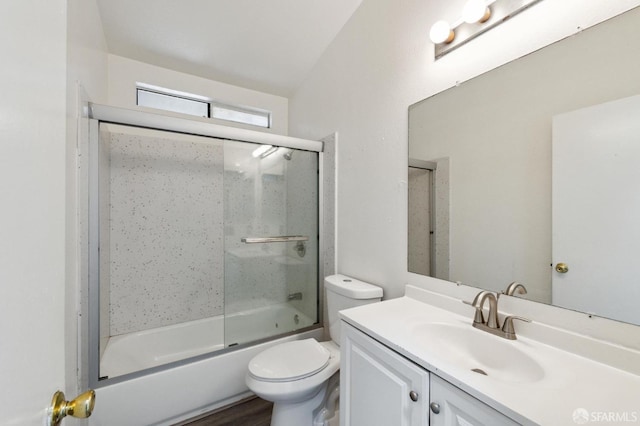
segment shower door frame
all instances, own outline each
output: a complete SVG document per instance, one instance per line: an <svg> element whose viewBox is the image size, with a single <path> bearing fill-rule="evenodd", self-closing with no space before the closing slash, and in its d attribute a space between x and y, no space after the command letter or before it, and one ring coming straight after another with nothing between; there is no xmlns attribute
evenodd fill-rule
<svg viewBox="0 0 640 426"><path fill-rule="evenodd" d="M89 127L88 158L87 164L88 172L88 231L87 235L88 253L88 283L83 287L87 289L88 314L86 323L88 348L86 352L87 356L87 379L89 387L97 388L121 382L203 359L235 351L267 341L323 327L324 322L322 301L325 247L324 210L324 142L316 141L220 125L197 120L89 103L88 108ZM100 242L99 191L99 127L100 123L115 124L234 141L268 145L314 152L318 152L318 257L317 296L316 311L318 322L311 326L291 332L221 349L213 352L110 378L100 380L100 307L99 246Z"/></svg>

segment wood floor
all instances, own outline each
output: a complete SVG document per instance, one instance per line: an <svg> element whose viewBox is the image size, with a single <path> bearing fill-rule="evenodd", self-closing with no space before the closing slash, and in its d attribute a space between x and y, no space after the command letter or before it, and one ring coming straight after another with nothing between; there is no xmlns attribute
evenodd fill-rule
<svg viewBox="0 0 640 426"><path fill-rule="evenodd" d="M270 426L271 414L273 403L254 397L231 407L217 411L211 414L207 415L179 424L179 426Z"/></svg>

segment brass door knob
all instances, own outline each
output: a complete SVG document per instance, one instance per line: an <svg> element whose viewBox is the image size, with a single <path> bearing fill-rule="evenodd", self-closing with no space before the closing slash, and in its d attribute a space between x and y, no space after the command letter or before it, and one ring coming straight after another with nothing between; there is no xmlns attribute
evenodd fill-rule
<svg viewBox="0 0 640 426"><path fill-rule="evenodd" d="M569 268L567 264L565 263L558 263L555 268L555 270L559 273L567 273L569 270Z"/></svg>
<svg viewBox="0 0 640 426"><path fill-rule="evenodd" d="M58 426L63 418L69 415L78 418L86 418L90 416L95 406L95 391L90 390L80 395L71 401L66 401L64 393L60 391L58 391L54 394L49 412L47 426Z"/></svg>

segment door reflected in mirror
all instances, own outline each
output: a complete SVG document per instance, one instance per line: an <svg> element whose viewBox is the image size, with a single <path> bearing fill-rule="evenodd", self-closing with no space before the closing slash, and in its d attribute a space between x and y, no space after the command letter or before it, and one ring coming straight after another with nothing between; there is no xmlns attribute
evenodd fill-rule
<svg viewBox="0 0 640 426"><path fill-rule="evenodd" d="M408 225L411 230L408 236L408 271L414 273L431 276L435 276L435 268L432 268L434 252L433 229L433 211L430 207L434 204L432 199L433 189L433 169L409 166L408 175Z"/></svg>
<svg viewBox="0 0 640 426"><path fill-rule="evenodd" d="M555 116L553 120L552 164L552 255L554 266L552 273L552 300L556 305L598 314L628 322L640 324L640 311L636 308L640 295L640 265L636 258L640 250L640 151L640 96L634 96Z"/></svg>
<svg viewBox="0 0 640 426"><path fill-rule="evenodd" d="M441 158L431 161L409 159L408 184L408 224L410 232L408 234L408 268L409 272L436 277L447 281L449 277L449 158Z"/></svg>

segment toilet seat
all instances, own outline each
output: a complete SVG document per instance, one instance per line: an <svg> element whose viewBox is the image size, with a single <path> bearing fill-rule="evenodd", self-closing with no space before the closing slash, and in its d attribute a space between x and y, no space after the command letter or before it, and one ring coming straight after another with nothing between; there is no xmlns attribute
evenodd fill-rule
<svg viewBox="0 0 640 426"><path fill-rule="evenodd" d="M284 343L273 347L264 351L252 359L249 364L248 369L249 375L258 380L270 382L285 382L289 381L300 380L313 375L326 368L330 360L330 352L314 339L301 340Z"/></svg>

